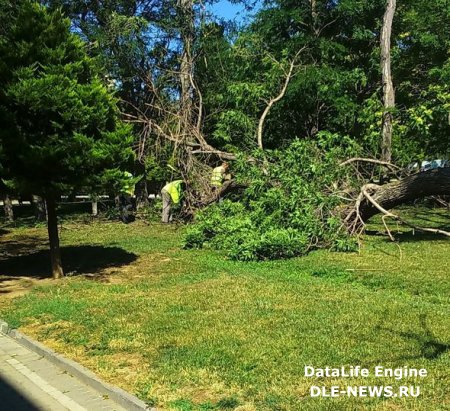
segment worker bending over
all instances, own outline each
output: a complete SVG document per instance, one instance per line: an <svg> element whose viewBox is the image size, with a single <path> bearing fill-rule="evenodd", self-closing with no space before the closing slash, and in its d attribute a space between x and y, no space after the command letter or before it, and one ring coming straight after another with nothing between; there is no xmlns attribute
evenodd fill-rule
<svg viewBox="0 0 450 411"><path fill-rule="evenodd" d="M176 180L167 184L163 187L161 191L163 207L162 210L162 223L168 223L172 221L172 213L174 206L180 205L183 192L183 187L184 183L183 180Z"/></svg>

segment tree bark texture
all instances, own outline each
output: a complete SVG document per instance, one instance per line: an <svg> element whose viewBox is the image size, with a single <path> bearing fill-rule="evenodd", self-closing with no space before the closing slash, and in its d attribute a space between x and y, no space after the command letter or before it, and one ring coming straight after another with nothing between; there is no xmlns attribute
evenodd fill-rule
<svg viewBox="0 0 450 411"><path fill-rule="evenodd" d="M370 185L371 188L370 195L383 209L388 210L404 203L429 196L442 195L450 195L450 168L440 168L414 174L394 182L380 186ZM369 200L365 199L360 204L359 210L362 220L366 221L373 216L381 212Z"/></svg>
<svg viewBox="0 0 450 411"><path fill-rule="evenodd" d="M185 139L186 138L193 120L192 112L193 108L192 100L193 96L192 77L193 63L192 48L194 40L194 21L193 0L178 0L177 4L178 6L180 22L180 30L182 42L182 52L180 64L180 78L181 90L180 101L181 119L180 130Z"/></svg>
<svg viewBox="0 0 450 411"><path fill-rule="evenodd" d="M3 203L5 216L7 222L13 222L14 220L14 215L12 202L8 194L7 195L6 193L2 195L3 199Z"/></svg>
<svg viewBox="0 0 450 411"><path fill-rule="evenodd" d="M148 198L149 192L148 194L147 182L145 178L144 178L137 182L135 191L136 199L136 209L139 210L148 205L149 203Z"/></svg>
<svg viewBox="0 0 450 411"><path fill-rule="evenodd" d="M318 25L318 19L317 4L316 0L310 0L311 10L312 23L311 26L313 34L314 34L317 38L319 34Z"/></svg>
<svg viewBox="0 0 450 411"><path fill-rule="evenodd" d="M392 146L393 120L392 110L395 106L395 96L392 79L391 70L391 38L392 26L396 5L396 0L387 0L381 33L380 43L381 47L381 68L382 74L383 96L384 111L382 121L382 126L381 161L391 162Z"/></svg>
<svg viewBox="0 0 450 411"><path fill-rule="evenodd" d="M50 247L50 253L52 276L54 279L58 279L64 276L61 260L61 255L60 251L59 238L56 209L56 203L54 198L50 197L46 199L47 211L47 223L49 239Z"/></svg>
<svg viewBox="0 0 450 411"><path fill-rule="evenodd" d="M92 199L91 204L91 213L93 217L97 217L98 215L98 201L96 199Z"/></svg>

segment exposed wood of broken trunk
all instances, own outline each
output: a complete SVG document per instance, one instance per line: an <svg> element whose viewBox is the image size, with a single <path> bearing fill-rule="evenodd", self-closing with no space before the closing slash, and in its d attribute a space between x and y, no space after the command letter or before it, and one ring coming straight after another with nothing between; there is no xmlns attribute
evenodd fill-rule
<svg viewBox="0 0 450 411"><path fill-rule="evenodd" d="M397 181L387 184L379 186L373 184L369 185L371 190L370 195L383 209L389 210L397 206L413 200L423 198L429 196L446 195L450 195L450 168L442 168L414 174ZM361 203L359 207L359 212L362 220L365 222L371 217L381 212L366 198Z"/></svg>

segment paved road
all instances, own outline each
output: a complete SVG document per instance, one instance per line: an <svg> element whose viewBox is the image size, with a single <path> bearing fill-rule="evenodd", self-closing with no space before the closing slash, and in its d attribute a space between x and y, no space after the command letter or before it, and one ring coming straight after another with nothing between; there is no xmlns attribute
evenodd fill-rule
<svg viewBox="0 0 450 411"><path fill-rule="evenodd" d="M105 398L100 394L60 369L44 358L22 346L10 337L0 334L0 411L32 411L36 410L49 411L60 411L64 410L79 411L125 411L122 407L115 404L112 400Z"/></svg>

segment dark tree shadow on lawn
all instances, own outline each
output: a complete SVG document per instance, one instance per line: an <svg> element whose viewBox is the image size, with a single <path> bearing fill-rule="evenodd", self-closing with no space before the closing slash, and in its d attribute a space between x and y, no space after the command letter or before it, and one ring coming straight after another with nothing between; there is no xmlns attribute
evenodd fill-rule
<svg viewBox="0 0 450 411"><path fill-rule="evenodd" d="M68 276L88 274L95 274L104 269L114 267L119 267L130 264L137 259L137 255L126 251L118 247L113 247L93 246L87 245L85 246L69 246L61 248L61 254L63 267L66 275ZM50 277L50 256L48 250L41 250L30 254L15 256L9 256L0 260L0 275L5 276L7 280L13 277L31 277L41 279ZM0 277L0 283L3 281Z"/></svg>
<svg viewBox="0 0 450 411"><path fill-rule="evenodd" d="M419 315L420 326L424 332L419 333L398 331L391 328L383 327L379 325L376 327L376 331L384 331L394 335L417 342L419 346L420 354L415 356L405 356L397 358L397 361L412 360L412 359L425 358L431 360L437 359L450 350L450 344L439 341L437 337L432 333L427 324L426 315Z"/></svg>
<svg viewBox="0 0 450 411"><path fill-rule="evenodd" d="M449 239L448 237L442 234L433 233L409 230L410 231L397 232L397 230L392 229L391 232L397 242L402 243L410 242L429 241L440 241ZM366 234L371 237L376 237L383 238L385 242L393 243L385 231L366 230ZM450 231L450 226L441 226L439 227L433 227L434 229L438 229L446 231Z"/></svg>
<svg viewBox="0 0 450 411"><path fill-rule="evenodd" d="M39 250L48 250L48 239L43 237L29 237L24 236L16 239L9 239L0 243L0 261L9 258L18 256L27 255L37 252Z"/></svg>
<svg viewBox="0 0 450 411"><path fill-rule="evenodd" d="M442 234L425 232L415 231L404 232L399 234L395 234L396 239L399 243L406 242L432 241L439 241L448 240L448 237ZM446 226L442 226L435 228L445 231L450 231L450 227Z"/></svg>
<svg viewBox="0 0 450 411"><path fill-rule="evenodd" d="M450 231L450 213L437 213L430 210L426 212L422 211L415 212L413 216L403 216L404 220L412 222L415 226L442 230L448 232ZM397 230L395 222L392 220L387 219L388 226L391 231L391 233L399 243L406 242L433 241L441 241L449 238L441 234L411 229L401 224L397 225L404 229L400 231ZM374 237L383 237L387 243L391 241L385 229L380 221L374 222L375 226L368 229L364 232L369 236ZM379 214L375 217L379 218ZM401 212L399 215L402 216Z"/></svg>

